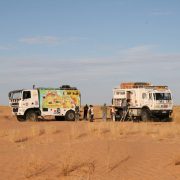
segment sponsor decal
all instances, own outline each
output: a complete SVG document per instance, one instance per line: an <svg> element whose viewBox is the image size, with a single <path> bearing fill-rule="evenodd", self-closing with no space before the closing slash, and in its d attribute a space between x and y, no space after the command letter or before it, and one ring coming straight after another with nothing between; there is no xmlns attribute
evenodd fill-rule
<svg viewBox="0 0 180 180"><path fill-rule="evenodd" d="M68 108L68 109L76 107L74 106L80 104L80 96L79 91L75 90L54 90L42 89L44 90L40 90L40 98L41 106L44 108L63 108Z"/></svg>

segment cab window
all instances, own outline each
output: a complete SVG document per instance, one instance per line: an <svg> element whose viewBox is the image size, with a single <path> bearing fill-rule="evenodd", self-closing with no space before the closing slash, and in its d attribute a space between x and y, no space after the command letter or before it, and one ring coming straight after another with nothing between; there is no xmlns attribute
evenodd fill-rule
<svg viewBox="0 0 180 180"><path fill-rule="evenodd" d="M23 94L23 99L27 99L31 98L31 92L29 91L24 91Z"/></svg>

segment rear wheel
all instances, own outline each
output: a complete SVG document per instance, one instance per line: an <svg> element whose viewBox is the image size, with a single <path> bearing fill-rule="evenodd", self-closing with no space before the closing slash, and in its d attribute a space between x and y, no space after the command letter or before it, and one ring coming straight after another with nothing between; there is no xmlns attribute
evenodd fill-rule
<svg viewBox="0 0 180 180"><path fill-rule="evenodd" d="M75 112L72 110L70 110L66 112L65 119L69 121L74 121L75 119Z"/></svg>
<svg viewBox="0 0 180 180"><path fill-rule="evenodd" d="M150 118L150 113L148 109L142 109L141 114L141 120L145 122L148 121L152 120Z"/></svg>
<svg viewBox="0 0 180 180"><path fill-rule="evenodd" d="M29 110L26 114L26 120L31 121L37 121L38 120L38 116L36 112L32 110Z"/></svg>

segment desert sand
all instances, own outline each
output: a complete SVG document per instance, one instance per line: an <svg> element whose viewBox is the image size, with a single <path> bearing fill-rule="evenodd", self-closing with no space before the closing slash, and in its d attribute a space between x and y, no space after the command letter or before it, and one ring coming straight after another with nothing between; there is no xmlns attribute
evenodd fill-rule
<svg viewBox="0 0 180 180"><path fill-rule="evenodd" d="M64 179L71 180L176 180L180 179L180 107L174 107L173 122L142 122L138 123L128 122L103 122L100 117L99 107L95 107L95 122L81 121L76 122L56 121L51 120L36 122L19 122L12 115L9 107L0 106L0 179L5 180L19 180L23 179L48 180L59 180Z"/></svg>

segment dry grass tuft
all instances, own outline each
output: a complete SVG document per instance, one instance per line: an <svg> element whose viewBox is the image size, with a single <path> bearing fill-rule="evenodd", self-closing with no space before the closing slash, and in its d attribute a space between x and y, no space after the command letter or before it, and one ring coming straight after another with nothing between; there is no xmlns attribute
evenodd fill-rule
<svg viewBox="0 0 180 180"><path fill-rule="evenodd" d="M91 123L88 123L88 130L90 134L93 134L97 132L98 130L98 129L95 124Z"/></svg>
<svg viewBox="0 0 180 180"><path fill-rule="evenodd" d="M20 132L19 128L18 130L13 130L9 131L8 135L10 142L12 142L19 143L28 141L29 137L25 135L21 135Z"/></svg>
<svg viewBox="0 0 180 180"><path fill-rule="evenodd" d="M10 142L20 143L28 141L29 137L26 135L24 135L20 134L20 130L19 129L17 130L12 130L7 134L9 134L9 138Z"/></svg>
<svg viewBox="0 0 180 180"><path fill-rule="evenodd" d="M13 120L14 116L12 115L5 115L3 111L2 112L2 116L1 114L2 119L9 120Z"/></svg>
<svg viewBox="0 0 180 180"><path fill-rule="evenodd" d="M28 141L28 137L20 137L14 140L15 143L20 143Z"/></svg>
<svg viewBox="0 0 180 180"><path fill-rule="evenodd" d="M48 125L44 127L45 130L47 134L54 134L62 132L58 129L57 130L57 126L53 125Z"/></svg>
<svg viewBox="0 0 180 180"><path fill-rule="evenodd" d="M177 156L174 161L174 165L177 166L179 166L180 164L180 156Z"/></svg>
<svg viewBox="0 0 180 180"><path fill-rule="evenodd" d="M180 160L177 160L175 163L175 165L180 165Z"/></svg>
<svg viewBox="0 0 180 180"><path fill-rule="evenodd" d="M109 166L108 171L109 172L111 172L117 168L123 163L129 160L130 158L130 156L128 156L126 157L120 161Z"/></svg>
<svg viewBox="0 0 180 180"><path fill-rule="evenodd" d="M87 133L81 133L75 138L80 138L88 136L87 135Z"/></svg>
<svg viewBox="0 0 180 180"><path fill-rule="evenodd" d="M74 164L70 164L66 162L62 164L62 166L61 173L57 176L71 176L76 175L77 177L79 173L80 175L78 176L88 176L88 177L93 174L93 173L95 170L95 162L93 161L91 162L83 162L79 163L81 162Z"/></svg>
<svg viewBox="0 0 180 180"><path fill-rule="evenodd" d="M46 171L52 166L46 163L40 159L36 157L33 155L32 155L26 165L26 168L24 174L25 178L34 178L40 175Z"/></svg>
<svg viewBox="0 0 180 180"><path fill-rule="evenodd" d="M39 129L39 136L43 135L43 133L44 135L46 131L44 130L46 129Z"/></svg>
<svg viewBox="0 0 180 180"><path fill-rule="evenodd" d="M180 106L174 106L173 111L172 118L174 122L179 123L180 123Z"/></svg>
<svg viewBox="0 0 180 180"><path fill-rule="evenodd" d="M103 129L102 128L100 132L102 133L100 134L106 134L110 132L110 129L104 128Z"/></svg>
<svg viewBox="0 0 180 180"><path fill-rule="evenodd" d="M41 127L37 126L32 126L31 129L31 133L33 137L38 136L40 136L46 133L45 129Z"/></svg>
<svg viewBox="0 0 180 180"><path fill-rule="evenodd" d="M171 122L169 123L155 123L149 122L145 123L141 122L142 123L124 122L105 122L107 123L101 122L97 122L99 123L92 123L88 125L87 130L89 132L90 136L94 135L100 138L104 138L104 135L108 133L108 138L118 138L125 137L130 135L132 136L137 134L141 135L145 135L149 136L153 138L165 139L179 137L180 135L180 125L176 123Z"/></svg>
<svg viewBox="0 0 180 180"><path fill-rule="evenodd" d="M88 135L87 130L85 127L87 126L82 127L81 132L79 129L76 123L74 123L71 128L70 130L69 137L71 142L73 139L78 139L84 137L86 137Z"/></svg>
<svg viewBox="0 0 180 180"><path fill-rule="evenodd" d="M2 130L0 130L0 137L3 137L8 136L8 130L6 129Z"/></svg>

